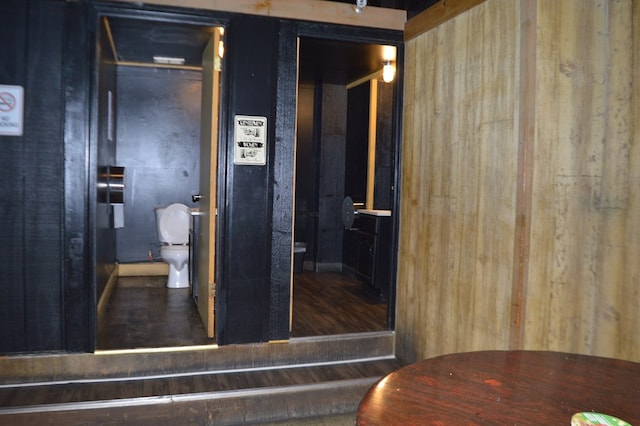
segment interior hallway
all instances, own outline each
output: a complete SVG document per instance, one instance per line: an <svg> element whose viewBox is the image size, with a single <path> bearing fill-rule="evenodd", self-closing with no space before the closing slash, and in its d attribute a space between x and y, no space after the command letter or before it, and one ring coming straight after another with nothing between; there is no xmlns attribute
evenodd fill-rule
<svg viewBox="0 0 640 426"><path fill-rule="evenodd" d="M166 289L166 276L151 276L147 277L120 277L117 285L112 294L103 319L98 326L97 350L105 350L182 346L213 344L216 340L207 338L189 289ZM387 305L374 299L362 292L362 284L350 273L317 273L305 271L294 275L294 304L291 337L302 337L380 331L387 330Z"/></svg>

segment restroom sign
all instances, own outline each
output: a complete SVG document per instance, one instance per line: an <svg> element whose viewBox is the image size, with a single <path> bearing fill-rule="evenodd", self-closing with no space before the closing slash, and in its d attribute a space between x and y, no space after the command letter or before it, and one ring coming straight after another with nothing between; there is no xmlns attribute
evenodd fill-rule
<svg viewBox="0 0 640 426"><path fill-rule="evenodd" d="M24 94L23 87L10 85L0 85L0 136L21 136L23 133L23 106Z"/></svg>
<svg viewBox="0 0 640 426"><path fill-rule="evenodd" d="M266 117L250 116L245 116L237 115L235 118L234 153L234 164L241 165L266 165L266 143L267 121Z"/></svg>

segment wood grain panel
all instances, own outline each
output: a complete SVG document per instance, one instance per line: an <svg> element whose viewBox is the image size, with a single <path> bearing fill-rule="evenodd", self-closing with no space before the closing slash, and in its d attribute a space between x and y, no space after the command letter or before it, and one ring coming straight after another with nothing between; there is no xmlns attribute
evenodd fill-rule
<svg viewBox="0 0 640 426"><path fill-rule="evenodd" d="M632 1L567 0L560 2L529 0L514 2L489 0L407 43L400 243L397 322L399 356L409 360L446 353L489 348L540 349L582 353L635 360L640 360L640 305L639 276L640 226L639 161L637 127L640 120L638 54L640 47L640 7Z"/></svg>
<svg viewBox="0 0 640 426"><path fill-rule="evenodd" d="M630 280L629 290L625 289L623 294L629 291L630 295L629 305L625 313L625 319L619 323L619 334L625 336L637 336L624 341L619 351L631 354L628 358L636 360L640 359L639 349L640 345L637 340L638 328L640 321L640 291L638 281L640 264L637 260L637 249L640 245L640 221L633 218L634 213L640 211L640 192L640 143L640 5L637 1L632 4L632 37L633 41L632 50L632 77L633 81L631 93L632 93L631 118L630 122L631 130L630 140L631 144L629 159L629 186L634 190L629 193L629 211L626 215L625 234L625 245L630 248L624 253L623 263L626 275Z"/></svg>
<svg viewBox="0 0 640 426"><path fill-rule="evenodd" d="M632 144L632 53L639 49L633 46L633 24L638 25L637 13L632 20L632 1L609 2L573 0L560 2L538 2L536 130L535 165L533 179L532 230L527 311L524 339L525 346L635 359L640 359L638 336L640 297L638 293L638 268L632 254L638 252L637 227L638 205L631 200L637 199L640 186L632 182L632 158L638 151Z"/></svg>
<svg viewBox="0 0 640 426"><path fill-rule="evenodd" d="M361 13L355 13L354 4L347 4L317 0L267 0L151 0L147 0L143 3L150 5L175 6L198 9L250 14L255 15L330 23L396 30L403 30L407 16L406 11L402 10L367 6ZM134 0L116 0L121 2L134 3Z"/></svg>
<svg viewBox="0 0 640 426"><path fill-rule="evenodd" d="M436 27L476 6L486 0L464 0L450 1L442 0L432 6L417 16L406 22L405 29L405 40L407 41L415 37Z"/></svg>
<svg viewBox="0 0 640 426"><path fill-rule="evenodd" d="M517 39L502 35L513 32L517 25L517 3L490 1L407 43L401 222L398 288L397 330L402 356L411 359L449 352L506 347L508 343L515 208L518 145L514 143L517 88Z"/></svg>

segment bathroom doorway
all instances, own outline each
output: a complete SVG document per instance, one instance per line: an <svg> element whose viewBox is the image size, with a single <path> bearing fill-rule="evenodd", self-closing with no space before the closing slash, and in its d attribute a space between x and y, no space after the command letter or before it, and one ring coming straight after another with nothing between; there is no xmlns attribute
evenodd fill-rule
<svg viewBox="0 0 640 426"><path fill-rule="evenodd" d="M182 22L181 17L172 21L124 16L120 14L108 15L101 23L95 115L96 166L124 166L125 191L122 227L114 227L114 207L108 202L96 203L96 274L99 318L103 315L109 316L109 300L123 299L131 305L127 311L112 315L120 321L106 328L115 338L127 334L140 338L141 343L120 343L105 348L99 332L97 350L142 348L146 351L161 347L217 344L206 332L191 294L187 293L188 303L176 299L177 292L168 293L162 284L165 265L160 260L153 208L177 202L203 210L202 203L193 200L205 194L199 181L204 174L200 159L210 157L200 146L203 80L202 54L221 22ZM311 93L310 126L313 144L308 145L310 168L326 167L329 173L310 175L313 182L324 179L338 188L339 197L319 196L321 187L313 184L315 196L304 195L316 208L300 214L301 203L296 205L295 236L308 244L302 274L292 273L292 283L306 281L304 292L294 290L293 311L292 337L371 331L391 328L393 302L382 294L364 294L354 258L363 247L358 238L348 243L349 237L357 234L355 227L346 230L342 221L342 202L348 193L365 207L366 200L346 188L347 176L355 170L369 170L369 149L365 149L365 163L347 158L346 131L369 132L369 119L347 120L342 132L320 134L320 123L330 124L329 118L347 113L349 100L365 97L364 105L369 117L372 81L379 78L381 45L370 43L338 42L334 55L348 47L365 48L369 53L347 53L346 57L369 59L376 69L340 83L329 81L326 66L309 58L300 62L300 76L306 76L307 70L319 69L322 80L301 78L300 92ZM177 51L156 55L168 63L163 65L128 59L125 50L149 55L156 44L171 48L176 42L181 46ZM323 152L324 161L316 163L318 151L332 146L317 144L328 136L330 141L341 141L344 154L339 175L331 171L333 160L341 158L331 151ZM356 320L346 327L315 327L327 317ZM309 222L317 231L322 230L326 219L336 223L327 233L304 234ZM195 237L199 254L207 253L216 261L216 244L208 249ZM155 310L136 302L147 300L160 300L163 307ZM376 328L370 328L367 321L358 319L372 316L375 310ZM320 244L340 242L335 253ZM314 41L308 37L301 40L301 54L303 59L306 42ZM148 338L167 330L166 340ZM397 103L393 84L385 87L393 94L393 105ZM203 216L194 215L196 226L201 228ZM375 169L381 169L383 155L378 155ZM385 188L392 200L395 196L392 185ZM215 284L209 277L203 287L211 289ZM340 95L340 103L322 96ZM374 187L383 188L382 179L376 177ZM327 104L321 110L315 107L324 100ZM298 172L306 167L299 158ZM226 187L218 181L211 189ZM390 139L395 151L397 136ZM155 40L154 45L144 44L144 40ZM296 187L302 188L307 185L299 180ZM347 124L355 124L355 129L347 130ZM165 324L154 324L163 316ZM212 297L198 295L198 301ZM308 149L299 144L299 153ZM356 149L356 159L364 152ZM226 169L218 160L218 170ZM198 279L197 288L202 289L203 283ZM200 335L190 340L185 336ZM348 297L357 296L358 303ZM208 275L200 271L199 278Z"/></svg>
<svg viewBox="0 0 640 426"><path fill-rule="evenodd" d="M98 41L96 105L96 124L98 188L106 187L106 196L99 196L96 208L96 271L98 335L96 350L148 348L215 344L214 331L216 226L218 119L220 101L224 29L217 23L173 22L105 14L100 19ZM190 235L191 262L189 266L192 288L166 289L167 265L161 258L153 209L180 202L191 209L193 225ZM123 172L124 195L118 203L111 195L109 185L100 179L116 166Z"/></svg>
<svg viewBox="0 0 640 426"><path fill-rule="evenodd" d="M352 305L344 311L333 316L329 328L344 333L386 330L392 328L393 305L395 282L392 272L393 253L389 252L393 239L393 208L395 200L395 170L397 145L395 115L397 98L395 78L382 75L385 63L396 69L396 47L374 43L341 41L302 36L299 40L299 64L296 157L294 238L298 247L305 247L304 260L293 274L293 320L292 337L302 337L304 326L296 330L296 319L309 315L301 309L310 291L344 294L326 302L342 308L346 303ZM359 225L359 212L384 212L384 216L375 218L387 227L384 244L387 252L377 260L377 271L369 271L374 264L363 260L377 250L371 243L369 235L364 235Z"/></svg>

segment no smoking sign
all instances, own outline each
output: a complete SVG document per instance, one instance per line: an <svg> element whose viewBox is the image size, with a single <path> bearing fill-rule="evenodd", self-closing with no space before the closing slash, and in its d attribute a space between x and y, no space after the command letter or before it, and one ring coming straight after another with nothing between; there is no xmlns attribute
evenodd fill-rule
<svg viewBox="0 0 640 426"><path fill-rule="evenodd" d="M24 92L23 87L11 85L0 85L0 136L21 136L23 133L23 108Z"/></svg>

